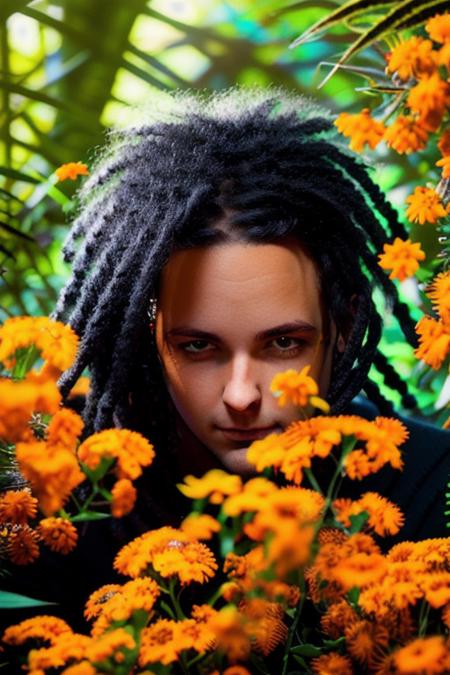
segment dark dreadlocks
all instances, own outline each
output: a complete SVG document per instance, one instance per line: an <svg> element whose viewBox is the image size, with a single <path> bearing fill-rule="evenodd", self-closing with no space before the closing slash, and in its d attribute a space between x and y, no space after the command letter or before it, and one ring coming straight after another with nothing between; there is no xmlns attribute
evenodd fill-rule
<svg viewBox="0 0 450 675"><path fill-rule="evenodd" d="M247 242L270 242L294 234L317 262L324 302L338 329L349 335L344 353L334 360L328 399L335 413L341 412L362 388L386 412L387 403L367 374L372 363L384 376L386 383L402 393L404 405L412 404L405 385L377 348L383 323L372 299L373 288L380 287L410 344L415 344L414 328L406 307L399 301L396 289L377 264L377 253L396 236L406 237L395 211L370 177L370 169L341 143L329 113L301 97L278 89L254 90L236 88L210 97L188 94L172 96L170 110L148 124L111 133L111 141L80 193L80 209L64 248L65 259L73 262L73 275L63 290L54 317L70 323L83 340L75 363L60 381L63 394L67 394L83 370L90 368L91 388L84 413L89 432L117 424L143 430L147 418L151 416L156 433L169 429L167 397L154 345L150 341L147 314L150 298L156 294L160 271L174 250L210 245L226 240L228 234L214 224L226 218L230 235ZM352 314L351 305L357 297L357 309Z"/></svg>

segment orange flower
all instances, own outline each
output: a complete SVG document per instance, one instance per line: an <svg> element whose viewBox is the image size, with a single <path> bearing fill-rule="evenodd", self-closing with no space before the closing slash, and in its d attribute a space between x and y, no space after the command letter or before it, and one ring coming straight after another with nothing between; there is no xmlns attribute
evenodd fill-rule
<svg viewBox="0 0 450 675"><path fill-rule="evenodd" d="M228 497L224 502L222 508L223 512L227 515L233 517L237 516L245 512L257 511L266 506L266 498L278 491L278 487L273 482L261 476L251 479L245 484L241 493Z"/></svg>
<svg viewBox="0 0 450 675"><path fill-rule="evenodd" d="M421 586L424 592L427 602L434 608L440 608L450 603L450 572L435 572L425 576L421 582Z"/></svg>
<svg viewBox="0 0 450 675"><path fill-rule="evenodd" d="M7 491L0 496L0 521L7 521L18 524L25 524L29 519L36 517L38 500L32 496L31 492L28 488L16 491Z"/></svg>
<svg viewBox="0 0 450 675"><path fill-rule="evenodd" d="M55 645L62 633L72 633L70 626L64 621L57 617L45 615L39 616L24 620L18 624L8 627L4 633L2 640L7 644L16 646L25 643L28 639L45 640Z"/></svg>
<svg viewBox="0 0 450 675"><path fill-rule="evenodd" d="M439 314L442 321L446 328L450 328L450 270L439 274L435 277L427 292L428 297L433 301L433 306Z"/></svg>
<svg viewBox="0 0 450 675"><path fill-rule="evenodd" d="M195 581L203 583L213 576L217 566L213 554L205 545L191 541L185 533L170 527L163 527L158 530L147 532L120 549L113 566L123 574L133 577L138 577L150 564L162 577L177 576L183 585Z"/></svg>
<svg viewBox="0 0 450 675"><path fill-rule="evenodd" d="M61 396L55 383L50 381L42 384L33 383L27 379L23 381L15 382L8 379L0 378L0 438L12 443L23 441L34 438L29 423L33 413L53 414L57 412L61 400Z"/></svg>
<svg viewBox="0 0 450 675"><path fill-rule="evenodd" d="M76 382L70 391L68 398L71 399L80 396L86 397L90 389L90 378L86 376L81 376Z"/></svg>
<svg viewBox="0 0 450 675"><path fill-rule="evenodd" d="M51 646L38 649L33 649L29 652L28 659L28 666L31 673L40 673L48 669L59 668L69 662L84 659L87 647L91 644L91 638L87 636L70 632L64 632L58 636L57 642Z"/></svg>
<svg viewBox="0 0 450 675"><path fill-rule="evenodd" d="M338 499L333 502L333 506L337 513L337 519L347 527L351 526L350 516L358 514L362 512L367 512L369 516L367 525L372 528L375 532L381 536L397 534L404 521L404 516L397 506L382 496L374 492L368 492L363 494L359 500L353 502L348 499Z"/></svg>
<svg viewBox="0 0 450 675"><path fill-rule="evenodd" d="M86 650L86 656L91 662L98 663L111 659L116 663L121 663L125 658L127 651L136 649L136 643L131 634L123 628L118 628L105 634L89 644Z"/></svg>
<svg viewBox="0 0 450 675"><path fill-rule="evenodd" d="M383 123L375 120L371 117L369 109L365 108L358 114L341 113L334 122L339 132L345 136L351 138L350 147L353 151L360 152L367 143L373 150L382 139L386 129Z"/></svg>
<svg viewBox="0 0 450 675"><path fill-rule="evenodd" d="M168 665L178 660L179 651L179 640L180 636L176 621L165 619L160 619L159 621L143 629L141 636L141 643L138 662L141 667L145 667L149 663L159 662L164 665Z"/></svg>
<svg viewBox="0 0 450 675"><path fill-rule="evenodd" d="M450 333L441 321L438 321L428 316L423 316L416 326L416 331L419 336L419 346L415 351L416 358L421 359L433 369L438 370L442 364L450 350Z"/></svg>
<svg viewBox="0 0 450 675"><path fill-rule="evenodd" d="M398 154L408 154L422 149L426 146L428 139L428 133L412 116L399 115L392 125L387 128L383 138L389 147L393 148Z"/></svg>
<svg viewBox="0 0 450 675"><path fill-rule="evenodd" d="M124 429L107 429L94 434L85 440L78 448L78 456L81 462L85 463L90 470L95 470L100 463L102 458L116 459L115 472L118 478L126 478L133 480L142 475L142 468L151 464L155 454L152 446L144 436L137 432Z"/></svg>
<svg viewBox="0 0 450 675"><path fill-rule="evenodd" d="M408 95L407 104L412 111L420 116L420 123L426 127L429 131L435 131L438 127L441 121L449 101L449 86L447 82L441 79L437 71L432 74L423 76L415 86L411 88Z"/></svg>
<svg viewBox="0 0 450 675"><path fill-rule="evenodd" d="M437 162L436 161L436 166L441 167L442 167L442 178L450 178L450 156L445 156Z"/></svg>
<svg viewBox="0 0 450 675"><path fill-rule="evenodd" d="M25 565L29 564L39 557L40 552L38 544L39 536L37 532L33 530L27 525L20 525L15 527L9 536L7 546L8 555L13 563L17 565Z"/></svg>
<svg viewBox="0 0 450 675"><path fill-rule="evenodd" d="M14 317L6 320L0 329L0 360L9 367L12 358L17 349L35 345L40 352L44 361L61 372L71 366L75 358L78 345L78 337L70 326L46 317Z"/></svg>
<svg viewBox="0 0 450 675"><path fill-rule="evenodd" d="M251 647L251 643L250 638L245 629L245 621L243 616L233 605L228 605L212 616L209 621L208 625L215 637L217 650L226 654L230 661L245 660L250 653Z"/></svg>
<svg viewBox="0 0 450 675"><path fill-rule="evenodd" d="M434 224L441 218L446 216L446 210L443 205L440 197L434 189L418 186L415 189L413 194L408 196L406 201L409 205L406 212L408 219L412 222L417 222L422 225L427 222Z"/></svg>
<svg viewBox="0 0 450 675"><path fill-rule="evenodd" d="M87 165L79 161L77 162L73 162L65 163L55 170L55 174L59 181L69 180L75 180L78 176L83 175L89 175L89 171Z"/></svg>
<svg viewBox="0 0 450 675"><path fill-rule="evenodd" d="M278 399L278 405L285 406L287 402L300 407L306 406L309 402L310 397L318 394L318 387L313 378L308 375L311 366L307 365L299 372L292 369L277 374L273 379L270 386L270 390Z"/></svg>
<svg viewBox="0 0 450 675"><path fill-rule="evenodd" d="M436 69L432 42L417 36L412 37L399 43L388 55L388 63L387 70L390 74L396 72L399 78L404 81L422 76L426 73L431 73Z"/></svg>
<svg viewBox="0 0 450 675"><path fill-rule="evenodd" d="M267 467L279 468L285 456L286 452L281 439L281 434L272 433L264 438L253 442L249 447L246 457L249 463L255 466L257 472L261 472Z"/></svg>
<svg viewBox="0 0 450 675"><path fill-rule="evenodd" d="M379 581L385 573L387 566L383 556L372 553L359 552L354 554L339 561L334 570L333 577L343 586L348 589L355 587L361 588Z"/></svg>
<svg viewBox="0 0 450 675"><path fill-rule="evenodd" d="M345 641L346 647L350 655L357 660L368 665L372 665L374 657L377 651L388 646L390 637L387 628L381 623L364 620L360 620L346 627L345 632Z"/></svg>
<svg viewBox="0 0 450 675"><path fill-rule="evenodd" d="M26 443L18 443L16 447L16 455L22 475L31 483L34 492L39 501L40 507L44 514L50 516L61 508L73 489L79 485L85 478L79 467L76 457L71 451L59 446L48 446L43 440Z"/></svg>
<svg viewBox="0 0 450 675"><path fill-rule="evenodd" d="M187 534L191 539L202 540L208 540L212 538L213 534L219 532L221 528L220 523L213 517L207 514L202 514L192 513L185 518L181 524L181 530Z"/></svg>
<svg viewBox="0 0 450 675"><path fill-rule="evenodd" d="M152 567L163 577L171 577L176 576L183 585L193 582L204 583L213 576L218 567L213 554L208 547L203 544L196 542L185 543L174 540L168 542L162 550L156 551L152 554Z"/></svg>
<svg viewBox="0 0 450 675"><path fill-rule="evenodd" d="M84 616L88 619L96 618L103 610L105 603L114 596L114 595L122 590L123 586L116 584L109 584L103 586L92 593L87 600L85 607Z"/></svg>
<svg viewBox="0 0 450 675"><path fill-rule="evenodd" d="M442 636L428 636L423 638L419 638L397 651L395 655L395 661L400 673L416 673L420 672L429 673L443 672L442 663L448 654L448 649Z"/></svg>
<svg viewBox="0 0 450 675"><path fill-rule="evenodd" d="M212 504L221 504L225 497L240 492L242 487L242 481L240 476L230 474L220 469L212 469L206 473L203 477L199 478L189 475L184 478L185 483L176 485L182 494L191 499L204 499L208 498Z"/></svg>
<svg viewBox="0 0 450 675"><path fill-rule="evenodd" d="M45 544L53 551L58 552L63 554L67 554L75 548L78 538L78 533L74 525L67 519L51 517L41 520L38 530L41 537Z"/></svg>
<svg viewBox="0 0 450 675"><path fill-rule="evenodd" d="M450 155L450 129L447 129L442 135L438 143L438 147L442 155L445 156Z"/></svg>
<svg viewBox="0 0 450 675"><path fill-rule="evenodd" d="M450 13L445 13L443 14L439 14L428 20L425 26L425 28L432 40L439 43L444 43L450 40Z"/></svg>
<svg viewBox="0 0 450 675"><path fill-rule="evenodd" d="M288 630L283 621L284 610L279 603L270 602L262 598L251 598L240 603L240 609L245 618L245 631L250 637L255 650L266 656L276 649L278 645L282 644L286 641L288 634Z"/></svg>
<svg viewBox="0 0 450 675"><path fill-rule="evenodd" d="M131 481L128 479L119 479L114 485L111 491L112 496L111 511L113 517L119 518L131 512L134 506L137 496L137 492Z"/></svg>
<svg viewBox="0 0 450 675"><path fill-rule="evenodd" d="M311 665L313 672L319 675L353 675L353 670L351 662L349 658L341 655L336 652L329 652L329 653L313 659L312 658Z"/></svg>
<svg viewBox="0 0 450 675"><path fill-rule="evenodd" d="M84 660L76 664L70 666L66 668L62 671L61 675L97 675L98 671L87 661Z"/></svg>
<svg viewBox="0 0 450 675"><path fill-rule="evenodd" d="M420 243L412 243L410 239L404 241L397 237L392 244L384 244L383 249L385 254L379 254L379 266L384 269L391 270L390 279L398 278L401 282L406 278L414 275L419 267L419 261L425 260L425 253L422 251Z"/></svg>
<svg viewBox="0 0 450 675"><path fill-rule="evenodd" d="M81 417L71 409L63 408L56 413L51 420L47 430L47 446L58 445L75 452L75 446L80 435L84 427L84 423Z"/></svg>
<svg viewBox="0 0 450 675"><path fill-rule="evenodd" d="M345 630L353 625L357 619L357 615L354 609L350 606L346 600L342 600L338 602L330 605L322 616L320 622L322 631L333 639L337 639L342 636Z"/></svg>

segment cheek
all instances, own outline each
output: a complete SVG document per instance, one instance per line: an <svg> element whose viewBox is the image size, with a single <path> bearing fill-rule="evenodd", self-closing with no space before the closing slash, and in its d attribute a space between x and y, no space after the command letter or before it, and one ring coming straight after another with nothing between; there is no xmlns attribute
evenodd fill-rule
<svg viewBox="0 0 450 675"><path fill-rule="evenodd" d="M166 385L169 393L176 408L183 418L203 417L212 407L215 402L215 396L216 384L214 380L212 369L204 365L187 364L178 359L171 350L165 350L161 357Z"/></svg>

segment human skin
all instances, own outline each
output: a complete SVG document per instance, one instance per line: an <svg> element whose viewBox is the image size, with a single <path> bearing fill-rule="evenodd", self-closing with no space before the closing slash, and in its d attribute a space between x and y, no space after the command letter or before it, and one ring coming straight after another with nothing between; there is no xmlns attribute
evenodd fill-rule
<svg viewBox="0 0 450 675"><path fill-rule="evenodd" d="M270 433L280 431L302 414L292 405L280 406L269 388L274 375L289 368L299 370L306 365L311 365L310 375L318 382L320 395L325 398L329 386L333 346L342 351L346 344L323 308L318 273L314 262L295 240L287 239L280 243L262 244L235 242L174 252L162 272L156 320L156 344L167 387L177 413L180 442L180 471L199 474L214 466L221 466L232 472L244 475L252 472L245 455L251 442Z"/></svg>

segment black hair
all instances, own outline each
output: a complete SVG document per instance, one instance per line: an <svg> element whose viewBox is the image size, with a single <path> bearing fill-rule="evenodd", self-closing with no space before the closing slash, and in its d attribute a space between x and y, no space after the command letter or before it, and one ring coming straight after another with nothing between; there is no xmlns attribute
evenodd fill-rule
<svg viewBox="0 0 450 675"><path fill-rule="evenodd" d="M65 259L73 262L73 273L62 292L53 316L69 323L82 338L75 365L60 379L61 390L65 396L86 367L90 369L91 387L84 413L88 432L118 425L148 431L146 420L151 417L155 442L170 430L170 404L149 330L147 310L163 267L173 250L217 244L230 236L250 242L270 242L295 235L317 263L324 302L338 329L348 334L345 351L334 358L328 399L335 413L342 412L363 388L385 411L389 406L367 374L374 363L391 386L401 391L404 401L413 404L404 384L378 350L383 321L372 299L373 290L379 286L411 345L416 343L414 325L405 307L399 300L396 288L377 264L377 254L395 237L407 235L395 211L370 175L371 169L343 143L334 126L331 114L304 98L277 88L259 89L234 88L216 95L186 93L168 96L169 106L144 124L112 132L110 142L78 196L80 207L64 247ZM228 232L214 225L226 219Z"/></svg>

